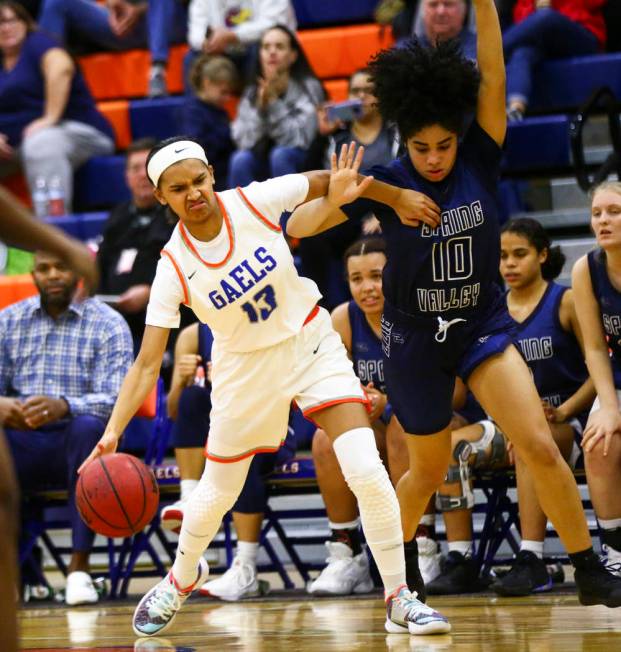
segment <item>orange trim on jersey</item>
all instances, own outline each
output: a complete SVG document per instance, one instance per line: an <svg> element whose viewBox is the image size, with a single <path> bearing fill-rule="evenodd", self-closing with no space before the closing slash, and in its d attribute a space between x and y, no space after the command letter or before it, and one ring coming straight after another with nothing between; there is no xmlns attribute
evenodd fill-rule
<svg viewBox="0 0 621 652"><path fill-rule="evenodd" d="M310 312L303 323L303 326L307 325L307 324L315 318L319 311L319 307L320 306L316 305L315 306Z"/></svg>
<svg viewBox="0 0 621 652"><path fill-rule="evenodd" d="M248 207L255 215L258 219L262 221L267 227L276 232L281 232L282 230L279 224L275 224L262 214L249 200L240 187L237 187L236 190Z"/></svg>
<svg viewBox="0 0 621 652"><path fill-rule="evenodd" d="M204 454L205 458L215 462L227 464L230 463L234 463L256 454L263 453L273 453L279 450L285 442L284 438L277 447L259 447L245 452L239 455L231 457L223 457L210 454L206 448Z"/></svg>
<svg viewBox="0 0 621 652"><path fill-rule="evenodd" d="M224 259L217 263L209 263L202 258L190 240L183 224L180 220L179 224L179 229L184 243L196 258L204 265L209 268L219 268L229 261L234 251L234 236L233 229L230 218L223 203L218 195L216 193L216 199L219 205L227 231L229 242L229 249Z"/></svg>
<svg viewBox="0 0 621 652"><path fill-rule="evenodd" d="M165 249L161 250L161 254L167 256L172 264L176 272L181 283L184 295L184 305L189 305L189 291L185 279L181 270L179 266L170 252Z"/></svg>
<svg viewBox="0 0 621 652"><path fill-rule="evenodd" d="M370 412L370 402L368 398L352 397L343 397L345 398L336 399L314 406L307 410L302 412L304 417L316 425L318 425L309 415L324 409L338 404L349 403L362 403L367 411Z"/></svg>

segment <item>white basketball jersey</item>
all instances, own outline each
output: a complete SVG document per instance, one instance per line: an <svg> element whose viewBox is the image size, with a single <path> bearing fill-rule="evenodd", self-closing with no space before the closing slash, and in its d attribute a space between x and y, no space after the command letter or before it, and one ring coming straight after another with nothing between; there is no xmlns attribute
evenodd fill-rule
<svg viewBox="0 0 621 652"><path fill-rule="evenodd" d="M206 260L197 249L199 245L180 221L162 252L147 314L147 324L169 326L158 319L153 295L165 293L164 275L160 273L159 266L172 264L183 292L182 302L189 306L201 321L209 326L220 351L246 352L268 347L299 333L307 317L321 296L315 282L298 275L289 247L278 224L283 207L287 205L285 180L287 176L276 180L252 184L246 188L226 191L217 195L224 222L223 228L226 232L225 253L216 260ZM268 201L279 188L281 197L278 201ZM261 192L263 184L271 184L267 193ZM297 174L296 178L297 195L301 186ZM290 206L304 199L306 192Z"/></svg>

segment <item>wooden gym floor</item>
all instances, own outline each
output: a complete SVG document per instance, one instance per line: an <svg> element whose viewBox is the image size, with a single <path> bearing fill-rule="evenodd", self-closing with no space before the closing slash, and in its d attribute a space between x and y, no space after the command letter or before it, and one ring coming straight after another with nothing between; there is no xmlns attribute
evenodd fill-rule
<svg viewBox="0 0 621 652"><path fill-rule="evenodd" d="M172 626L161 638L136 639L131 628L131 618L138 596L124 603L108 602L94 608L54 606L43 608L26 607L21 613L22 649L55 652L70 650L109 652L198 652L206 651L271 652L339 652L343 651L434 652L446 651L465 652L570 652L621 651L621 609L613 610L602 607L581 608L574 595L556 592L529 598L505 599L485 595L433 598L429 601L451 619L453 631L450 635L421 637L387 634L383 627L385 615L380 595L339 599L309 599L300 591L296 591L293 598L269 598L239 603L225 603L194 597L185 605Z"/></svg>

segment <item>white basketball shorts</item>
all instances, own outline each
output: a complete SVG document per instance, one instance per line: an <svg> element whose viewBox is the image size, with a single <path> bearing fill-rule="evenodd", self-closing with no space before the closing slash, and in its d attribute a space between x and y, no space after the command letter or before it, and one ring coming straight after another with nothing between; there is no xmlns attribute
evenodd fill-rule
<svg viewBox="0 0 621 652"><path fill-rule="evenodd" d="M220 352L215 343L212 353L212 405L209 434L205 454L209 459L221 462L233 462L258 452L273 452L279 448L286 436L291 402L295 401L305 417L334 404L349 402L369 403L339 335L333 329L329 313L320 307L317 314L304 326L299 334L271 347L245 353Z"/></svg>

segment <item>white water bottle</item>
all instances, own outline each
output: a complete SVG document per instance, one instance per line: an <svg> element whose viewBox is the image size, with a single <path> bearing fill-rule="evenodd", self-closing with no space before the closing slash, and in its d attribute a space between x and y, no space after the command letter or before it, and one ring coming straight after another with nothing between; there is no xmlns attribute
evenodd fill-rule
<svg viewBox="0 0 621 652"><path fill-rule="evenodd" d="M31 195L33 207L33 210L37 218L45 218L48 214L48 203L49 199L47 183L45 177L40 175L35 178L35 184Z"/></svg>
<svg viewBox="0 0 621 652"><path fill-rule="evenodd" d="M48 214L51 216L62 216L66 214L65 203L65 193L62 185L60 175L54 175L50 180L48 194Z"/></svg>

